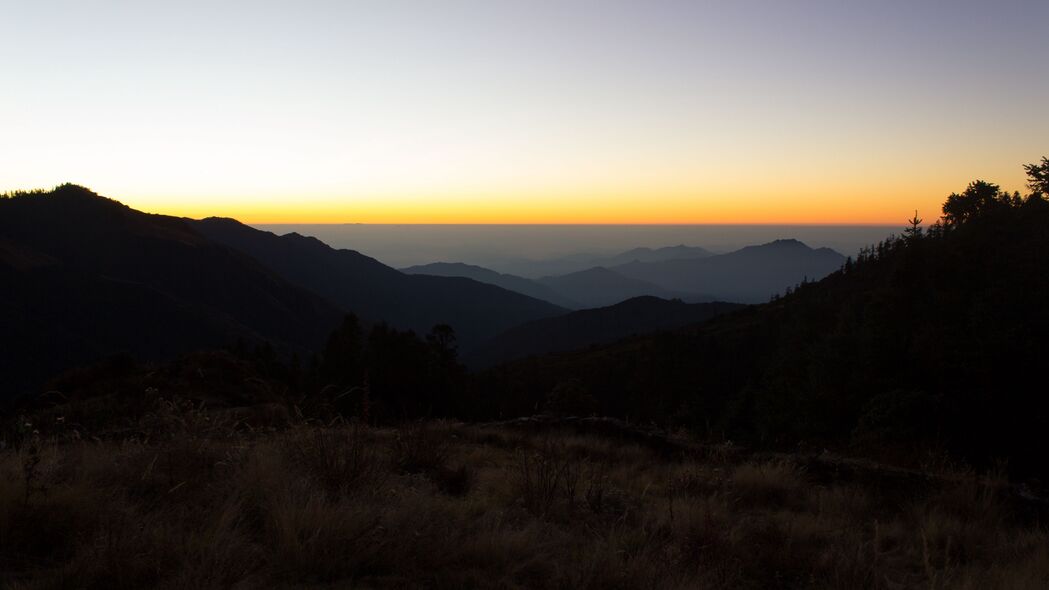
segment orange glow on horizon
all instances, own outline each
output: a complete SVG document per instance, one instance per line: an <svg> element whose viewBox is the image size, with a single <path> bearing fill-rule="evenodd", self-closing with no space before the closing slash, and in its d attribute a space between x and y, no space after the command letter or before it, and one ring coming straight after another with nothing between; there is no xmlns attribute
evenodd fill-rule
<svg viewBox="0 0 1049 590"><path fill-rule="evenodd" d="M894 193L891 199L878 194L828 190L812 193L751 194L653 193L646 197L622 193L547 195L503 194L497 199L480 195L352 198L325 197L285 199L277 195L180 199L166 196L140 197L102 193L143 211L193 218L230 217L251 224L531 224L598 225L731 225L735 224L860 225L900 225L916 210L929 224L939 218L942 202L953 189L931 188Z"/></svg>
<svg viewBox="0 0 1049 590"><path fill-rule="evenodd" d="M145 212L194 218L229 217L251 224L412 224L733 225L901 225L917 211L927 224L938 220L945 197L978 178L999 184L1005 190L1023 189L1026 180L1021 163L1036 160L1031 156L1015 155L988 164L979 159L934 164L915 159L907 166L888 162L845 162L822 165L778 162L755 169L738 162L687 165L683 163L656 169L635 168L567 169L558 173L521 167L515 175L483 173L424 177L383 174L356 181L307 175L290 179L260 175L159 177L147 170L134 170L126 174L72 174L57 178L43 174L3 190L52 186L68 180Z"/></svg>
<svg viewBox="0 0 1049 590"><path fill-rule="evenodd" d="M767 1L759 9L747 3L627 2L600 4L487 2L467 10L451 10L442 3L381 3L366 10L354 2L284 3L208 2L110 3L65 2L60 11L47 2L10 2L0 48L13 58L0 69L0 81L12 90L0 97L0 192L77 183L143 211L190 217L225 216L251 223L504 224L901 224L916 211L929 223L937 218L944 198L980 178L1010 191L1024 189L1023 165L1047 156L1049 76L1037 76L1049 54L1048 3L954 3L951 10L876 2L829 6ZM996 42L972 43L970 28Z"/></svg>

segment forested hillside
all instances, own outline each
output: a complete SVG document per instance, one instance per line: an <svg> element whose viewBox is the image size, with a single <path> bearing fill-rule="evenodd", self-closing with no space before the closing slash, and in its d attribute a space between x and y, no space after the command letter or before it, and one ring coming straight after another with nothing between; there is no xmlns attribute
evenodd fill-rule
<svg viewBox="0 0 1049 590"><path fill-rule="evenodd" d="M919 445L947 449L978 463L1003 459L1020 469L1042 469L1040 437L1049 425L1040 365L1049 336L1049 211L1045 176L1049 161L1028 167L1031 193L1026 197L1001 191L998 186L978 180L945 201L942 219L924 230L919 223L869 249L820 282L802 284L768 304L745 309L688 330L632 340L609 347L506 365L479 376L479 390L514 392L488 397L490 413L515 414L542 403L554 391L594 401L596 412L645 421L683 425L711 436L771 445L849 444L886 453Z"/></svg>
<svg viewBox="0 0 1049 590"><path fill-rule="evenodd" d="M315 351L344 312L321 298L286 281L249 256L207 239L180 218L142 213L76 185L63 185L53 190L21 193L0 197L0 351L0 404L22 393L39 391L44 379L70 367L116 355L131 355L144 360L161 359L203 348L219 348L240 341L253 344L267 343L287 354Z"/></svg>

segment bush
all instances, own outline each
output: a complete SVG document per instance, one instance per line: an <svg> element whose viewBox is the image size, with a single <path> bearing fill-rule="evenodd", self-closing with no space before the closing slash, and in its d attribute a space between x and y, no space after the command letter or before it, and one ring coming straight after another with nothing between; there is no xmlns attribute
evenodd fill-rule
<svg viewBox="0 0 1049 590"><path fill-rule="evenodd" d="M426 473L432 473L444 468L450 452L448 434L419 422L414 422L398 430L391 445L392 456L394 464L400 471L411 474Z"/></svg>
<svg viewBox="0 0 1049 590"><path fill-rule="evenodd" d="M581 474L581 464L572 459L563 448L547 440L542 443L536 450L518 452L514 466L515 486L516 494L528 511L541 518L547 517L562 499L570 509L574 506L578 484Z"/></svg>
<svg viewBox="0 0 1049 590"><path fill-rule="evenodd" d="M937 424L942 420L942 408L939 398L920 391L898 389L872 398L866 405L853 433L853 440L858 443L893 444L926 441L936 437L938 431Z"/></svg>
<svg viewBox="0 0 1049 590"><path fill-rule="evenodd" d="M361 488L381 486L387 475L382 457L368 440L366 427L354 425L340 428L312 428L288 439L284 445L284 452L290 464L302 469L312 479L320 483L330 496L338 496Z"/></svg>
<svg viewBox="0 0 1049 590"><path fill-rule="evenodd" d="M572 379L560 382L548 393L543 406L544 411L551 414L566 416L589 416L597 412L599 405L595 398L589 393L581 381L577 379Z"/></svg>

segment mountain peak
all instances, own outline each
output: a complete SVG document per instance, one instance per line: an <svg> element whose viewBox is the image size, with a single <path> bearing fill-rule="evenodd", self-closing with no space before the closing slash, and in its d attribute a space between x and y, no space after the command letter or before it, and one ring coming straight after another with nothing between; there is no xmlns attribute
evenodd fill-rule
<svg viewBox="0 0 1049 590"><path fill-rule="evenodd" d="M117 200L100 195L88 188L80 185L69 183L65 183L53 189L48 198L54 201L88 207L93 206L98 206L104 208L110 208L114 210L132 210L129 206Z"/></svg>
<svg viewBox="0 0 1049 590"><path fill-rule="evenodd" d="M36 202L43 202L55 204L96 205L101 204L128 209L128 207L116 200L101 196L90 189L81 185L70 183L65 183L48 190L39 189L24 191L16 191L3 195L14 201L29 203Z"/></svg>
<svg viewBox="0 0 1049 590"><path fill-rule="evenodd" d="M56 197L73 198L103 198L90 189L81 185L70 183L65 183L54 188L51 192L52 196Z"/></svg>
<svg viewBox="0 0 1049 590"><path fill-rule="evenodd" d="M800 246L808 248L808 246L799 240L792 238L782 238L772 241L767 245L788 246L796 247Z"/></svg>

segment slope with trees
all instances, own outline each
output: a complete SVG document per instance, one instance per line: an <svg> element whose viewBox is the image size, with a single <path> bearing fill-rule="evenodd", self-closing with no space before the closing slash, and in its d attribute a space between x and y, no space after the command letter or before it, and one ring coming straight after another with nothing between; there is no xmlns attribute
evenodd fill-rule
<svg viewBox="0 0 1049 590"><path fill-rule="evenodd" d="M289 352L315 349L343 312L314 294L288 283L249 257L204 238L182 219L142 213L78 186L65 185L50 191L19 193L0 198L0 337L4 352L0 357L0 372L5 378L0 396L10 397L38 384L39 380L69 366L117 354L131 354L144 358L160 358L196 349L229 345L239 339L256 343L269 342Z"/></svg>
<svg viewBox="0 0 1049 590"><path fill-rule="evenodd" d="M630 299L611 306L577 311L561 316L533 321L510 329L487 342L465 360L472 366L485 366L531 355L574 350L597 344L605 344L635 335L674 329L708 320L717 315L738 309L743 305L721 302L699 303L686 303L680 300L666 300L651 296L643 296Z"/></svg>
<svg viewBox="0 0 1049 590"><path fill-rule="evenodd" d="M598 412L645 421L684 425L708 435L764 445L850 445L914 457L919 449L945 449L971 461L986 463L1005 458L1017 470L1045 471L1040 438L1049 426L1049 399L1044 395L1040 368L1049 332L1049 212L1044 175L1049 163L1045 160L1028 168L1031 193L1024 197L979 180L945 201L942 220L924 231L918 226L867 249L819 282L801 284L773 301L716 318L699 327L631 340L608 347L516 362L492 370L478 378L480 391L513 391L514 396L492 396L487 413L512 415L538 405L564 382L598 401Z"/></svg>

